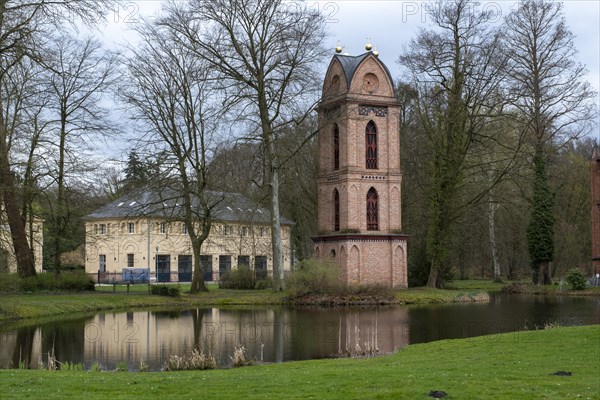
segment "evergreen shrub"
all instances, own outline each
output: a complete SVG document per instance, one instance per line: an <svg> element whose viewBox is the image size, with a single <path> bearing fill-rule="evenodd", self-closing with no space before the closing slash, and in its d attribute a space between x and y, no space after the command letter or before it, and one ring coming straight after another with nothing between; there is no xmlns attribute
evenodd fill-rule
<svg viewBox="0 0 600 400"><path fill-rule="evenodd" d="M587 280L584 274L580 270L576 269L573 269L567 274L566 279L567 283L569 284L572 290L584 290L587 284Z"/></svg>
<svg viewBox="0 0 600 400"><path fill-rule="evenodd" d="M156 285L152 285L150 289L151 290L151 294L156 295L168 297L179 297L181 293L181 290L179 286Z"/></svg>

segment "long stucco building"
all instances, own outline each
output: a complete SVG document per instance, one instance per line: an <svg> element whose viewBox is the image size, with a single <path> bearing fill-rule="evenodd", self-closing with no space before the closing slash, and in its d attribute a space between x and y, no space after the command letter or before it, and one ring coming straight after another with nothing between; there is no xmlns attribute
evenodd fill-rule
<svg viewBox="0 0 600 400"><path fill-rule="evenodd" d="M193 253L190 240L181 216L181 200L176 193L146 188L122 197L86 216L85 272L95 274L100 281L111 279L129 268L149 268L151 276L160 282L192 281ZM238 193L208 192L209 202L213 204L212 215L212 227L208 237L202 246L200 260L204 281L217 281L222 274L244 264L255 270L257 278L272 275L272 254L269 212ZM291 221L283 219L284 270L288 272L291 268Z"/></svg>

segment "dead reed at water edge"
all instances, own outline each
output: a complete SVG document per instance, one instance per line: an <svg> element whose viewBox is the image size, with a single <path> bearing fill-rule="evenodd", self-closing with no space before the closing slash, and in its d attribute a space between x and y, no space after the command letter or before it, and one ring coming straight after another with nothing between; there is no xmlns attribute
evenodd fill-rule
<svg viewBox="0 0 600 400"><path fill-rule="evenodd" d="M175 355L171 355L162 368L163 371L172 371L195 370L201 370L218 369L217 359L211 353L205 354L202 350L194 349L191 353L181 356Z"/></svg>

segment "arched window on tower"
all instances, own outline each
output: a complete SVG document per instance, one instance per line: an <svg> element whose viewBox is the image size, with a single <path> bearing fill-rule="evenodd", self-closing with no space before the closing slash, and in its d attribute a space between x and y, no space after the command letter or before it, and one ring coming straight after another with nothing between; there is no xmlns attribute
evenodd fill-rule
<svg viewBox="0 0 600 400"><path fill-rule="evenodd" d="M366 204L367 226L367 230L379 230L378 223L378 195L376 190L372 186L367 194L366 199Z"/></svg>
<svg viewBox="0 0 600 400"><path fill-rule="evenodd" d="M377 137L377 129L373 121L369 121L366 127L365 133L366 155L366 169L378 169L378 160Z"/></svg>
<svg viewBox="0 0 600 400"><path fill-rule="evenodd" d="M340 159L339 138L339 129L337 124L334 124L333 135L333 154L334 166L334 170L338 170L339 169Z"/></svg>
<svg viewBox="0 0 600 400"><path fill-rule="evenodd" d="M340 229L340 208L339 193L337 189L334 189L334 197L333 201L334 205L334 231L339 231Z"/></svg>

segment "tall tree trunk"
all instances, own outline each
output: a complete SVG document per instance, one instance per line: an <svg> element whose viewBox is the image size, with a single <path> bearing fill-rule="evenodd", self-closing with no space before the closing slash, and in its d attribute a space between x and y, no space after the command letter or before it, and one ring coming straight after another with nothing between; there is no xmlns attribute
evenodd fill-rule
<svg viewBox="0 0 600 400"><path fill-rule="evenodd" d="M66 105L61 103L61 124L59 148L59 157L57 182L58 186L57 191L57 201L54 222L54 231L55 235L54 240L54 272L56 276L60 275L61 269L61 253L64 218L64 174L66 135Z"/></svg>
<svg viewBox="0 0 600 400"><path fill-rule="evenodd" d="M442 267L435 264L438 264L432 259L431 266L429 276L427 284L427 287L442 289L444 288L444 272Z"/></svg>
<svg viewBox="0 0 600 400"><path fill-rule="evenodd" d="M194 243L193 248L193 276L190 291L191 294L202 292L206 292L209 290L204 283L203 278L203 272L201 266L200 258L201 254L201 245L199 245L195 242L191 242Z"/></svg>
<svg viewBox="0 0 600 400"><path fill-rule="evenodd" d="M552 283L550 272L549 261L545 261L541 264L542 280L542 284L545 285L551 285Z"/></svg>
<svg viewBox="0 0 600 400"><path fill-rule="evenodd" d="M15 184L9 161L8 154L7 133L3 117L0 115L0 193L4 204L11 233L12 242L16 260L18 274L22 277L32 276L36 274L33 253L29 245L25 229L25 222L22 218L19 208L19 202L17 196ZM2 108L2 99L0 99L0 111Z"/></svg>
<svg viewBox="0 0 600 400"><path fill-rule="evenodd" d="M495 213L498 206L493 199L493 190L490 189L488 196L488 228L489 238L492 256L493 268L493 276L495 282L501 282L502 280L501 276L500 263L495 233Z"/></svg>
<svg viewBox="0 0 600 400"><path fill-rule="evenodd" d="M284 254L283 250L281 222L279 199L279 167L274 144L271 137L271 140L266 141L267 153L267 158L270 171L270 196L271 231L273 262L273 286L276 291L285 290L284 267Z"/></svg>

